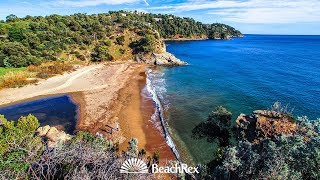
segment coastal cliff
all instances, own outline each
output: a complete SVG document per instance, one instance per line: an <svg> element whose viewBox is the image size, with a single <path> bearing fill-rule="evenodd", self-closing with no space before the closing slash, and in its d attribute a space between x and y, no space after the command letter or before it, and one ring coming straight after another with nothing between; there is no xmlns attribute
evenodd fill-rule
<svg viewBox="0 0 320 180"><path fill-rule="evenodd" d="M265 138L275 139L277 137L282 135L286 135L295 134L298 128L293 117L285 113L278 112L273 110L256 110L250 115L240 114L236 121L237 127L239 131L244 137L243 137L251 142L258 143Z"/></svg>
<svg viewBox="0 0 320 180"><path fill-rule="evenodd" d="M177 58L173 55L172 54L167 52L164 52L159 54L155 53L149 54L150 55L139 54L135 56L135 61L139 62L140 63L145 63L150 65L163 66L177 66L186 65L187 63Z"/></svg>

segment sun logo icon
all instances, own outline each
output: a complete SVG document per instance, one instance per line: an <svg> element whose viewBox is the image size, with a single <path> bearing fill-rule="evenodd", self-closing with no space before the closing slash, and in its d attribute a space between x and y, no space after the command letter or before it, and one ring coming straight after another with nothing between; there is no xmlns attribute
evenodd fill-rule
<svg viewBox="0 0 320 180"><path fill-rule="evenodd" d="M126 160L122 165L120 169L120 173L148 173L148 168L145 162L140 159L135 158L131 158L131 159Z"/></svg>

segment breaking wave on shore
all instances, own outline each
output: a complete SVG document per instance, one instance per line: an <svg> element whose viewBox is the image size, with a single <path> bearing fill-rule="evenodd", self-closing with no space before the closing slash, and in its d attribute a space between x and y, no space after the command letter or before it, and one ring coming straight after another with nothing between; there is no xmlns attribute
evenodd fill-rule
<svg viewBox="0 0 320 180"><path fill-rule="evenodd" d="M163 72L149 68L146 72L147 77L146 80L146 86L147 90L150 94L156 106L155 111L151 118L152 118L152 121L157 122L155 121L160 120L163 133L164 133L165 138L168 145L172 150L176 157L179 161L183 161L182 160L178 151L177 150L175 145L169 133L168 128L169 128L165 121L164 115L164 111L168 108L168 102L165 102L164 98L163 97L164 92L166 92L165 83L165 79L161 78L164 74L164 72Z"/></svg>

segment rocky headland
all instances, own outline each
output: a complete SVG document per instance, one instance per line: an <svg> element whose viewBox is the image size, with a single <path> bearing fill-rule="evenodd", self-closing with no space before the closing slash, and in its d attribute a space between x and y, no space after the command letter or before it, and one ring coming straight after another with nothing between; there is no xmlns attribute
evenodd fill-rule
<svg viewBox="0 0 320 180"><path fill-rule="evenodd" d="M177 58L173 55L172 54L167 52L162 52L164 53L153 53L149 55L140 54L135 56L135 61L139 62L140 63L145 63L150 65L163 66L177 66L186 65L187 63Z"/></svg>
<svg viewBox="0 0 320 180"><path fill-rule="evenodd" d="M240 114L236 120L237 126L243 136L250 141L258 143L262 139L266 137L273 139L282 134L294 134L297 130L297 125L294 121L294 118L290 114L278 112L270 110L255 110L252 114L248 115L244 114Z"/></svg>

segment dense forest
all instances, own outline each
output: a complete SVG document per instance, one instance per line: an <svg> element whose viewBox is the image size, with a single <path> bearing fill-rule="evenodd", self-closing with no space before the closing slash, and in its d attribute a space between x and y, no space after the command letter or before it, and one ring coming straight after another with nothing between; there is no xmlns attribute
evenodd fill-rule
<svg viewBox="0 0 320 180"><path fill-rule="evenodd" d="M6 21L0 21L0 67L25 67L31 65L38 65L46 61L68 61L72 60L85 61L101 61L124 60L132 59L132 55L136 53L148 53L158 51L163 46L162 39L193 38L227 39L233 37L237 37L242 35L240 32L229 26L222 24L205 25L190 18L182 18L171 15L160 15L146 13L136 12L117 11L103 14L95 14L91 15L83 14L76 14L68 16L52 15L44 17L38 16L35 17L29 16L22 18L12 15L7 16Z"/></svg>

